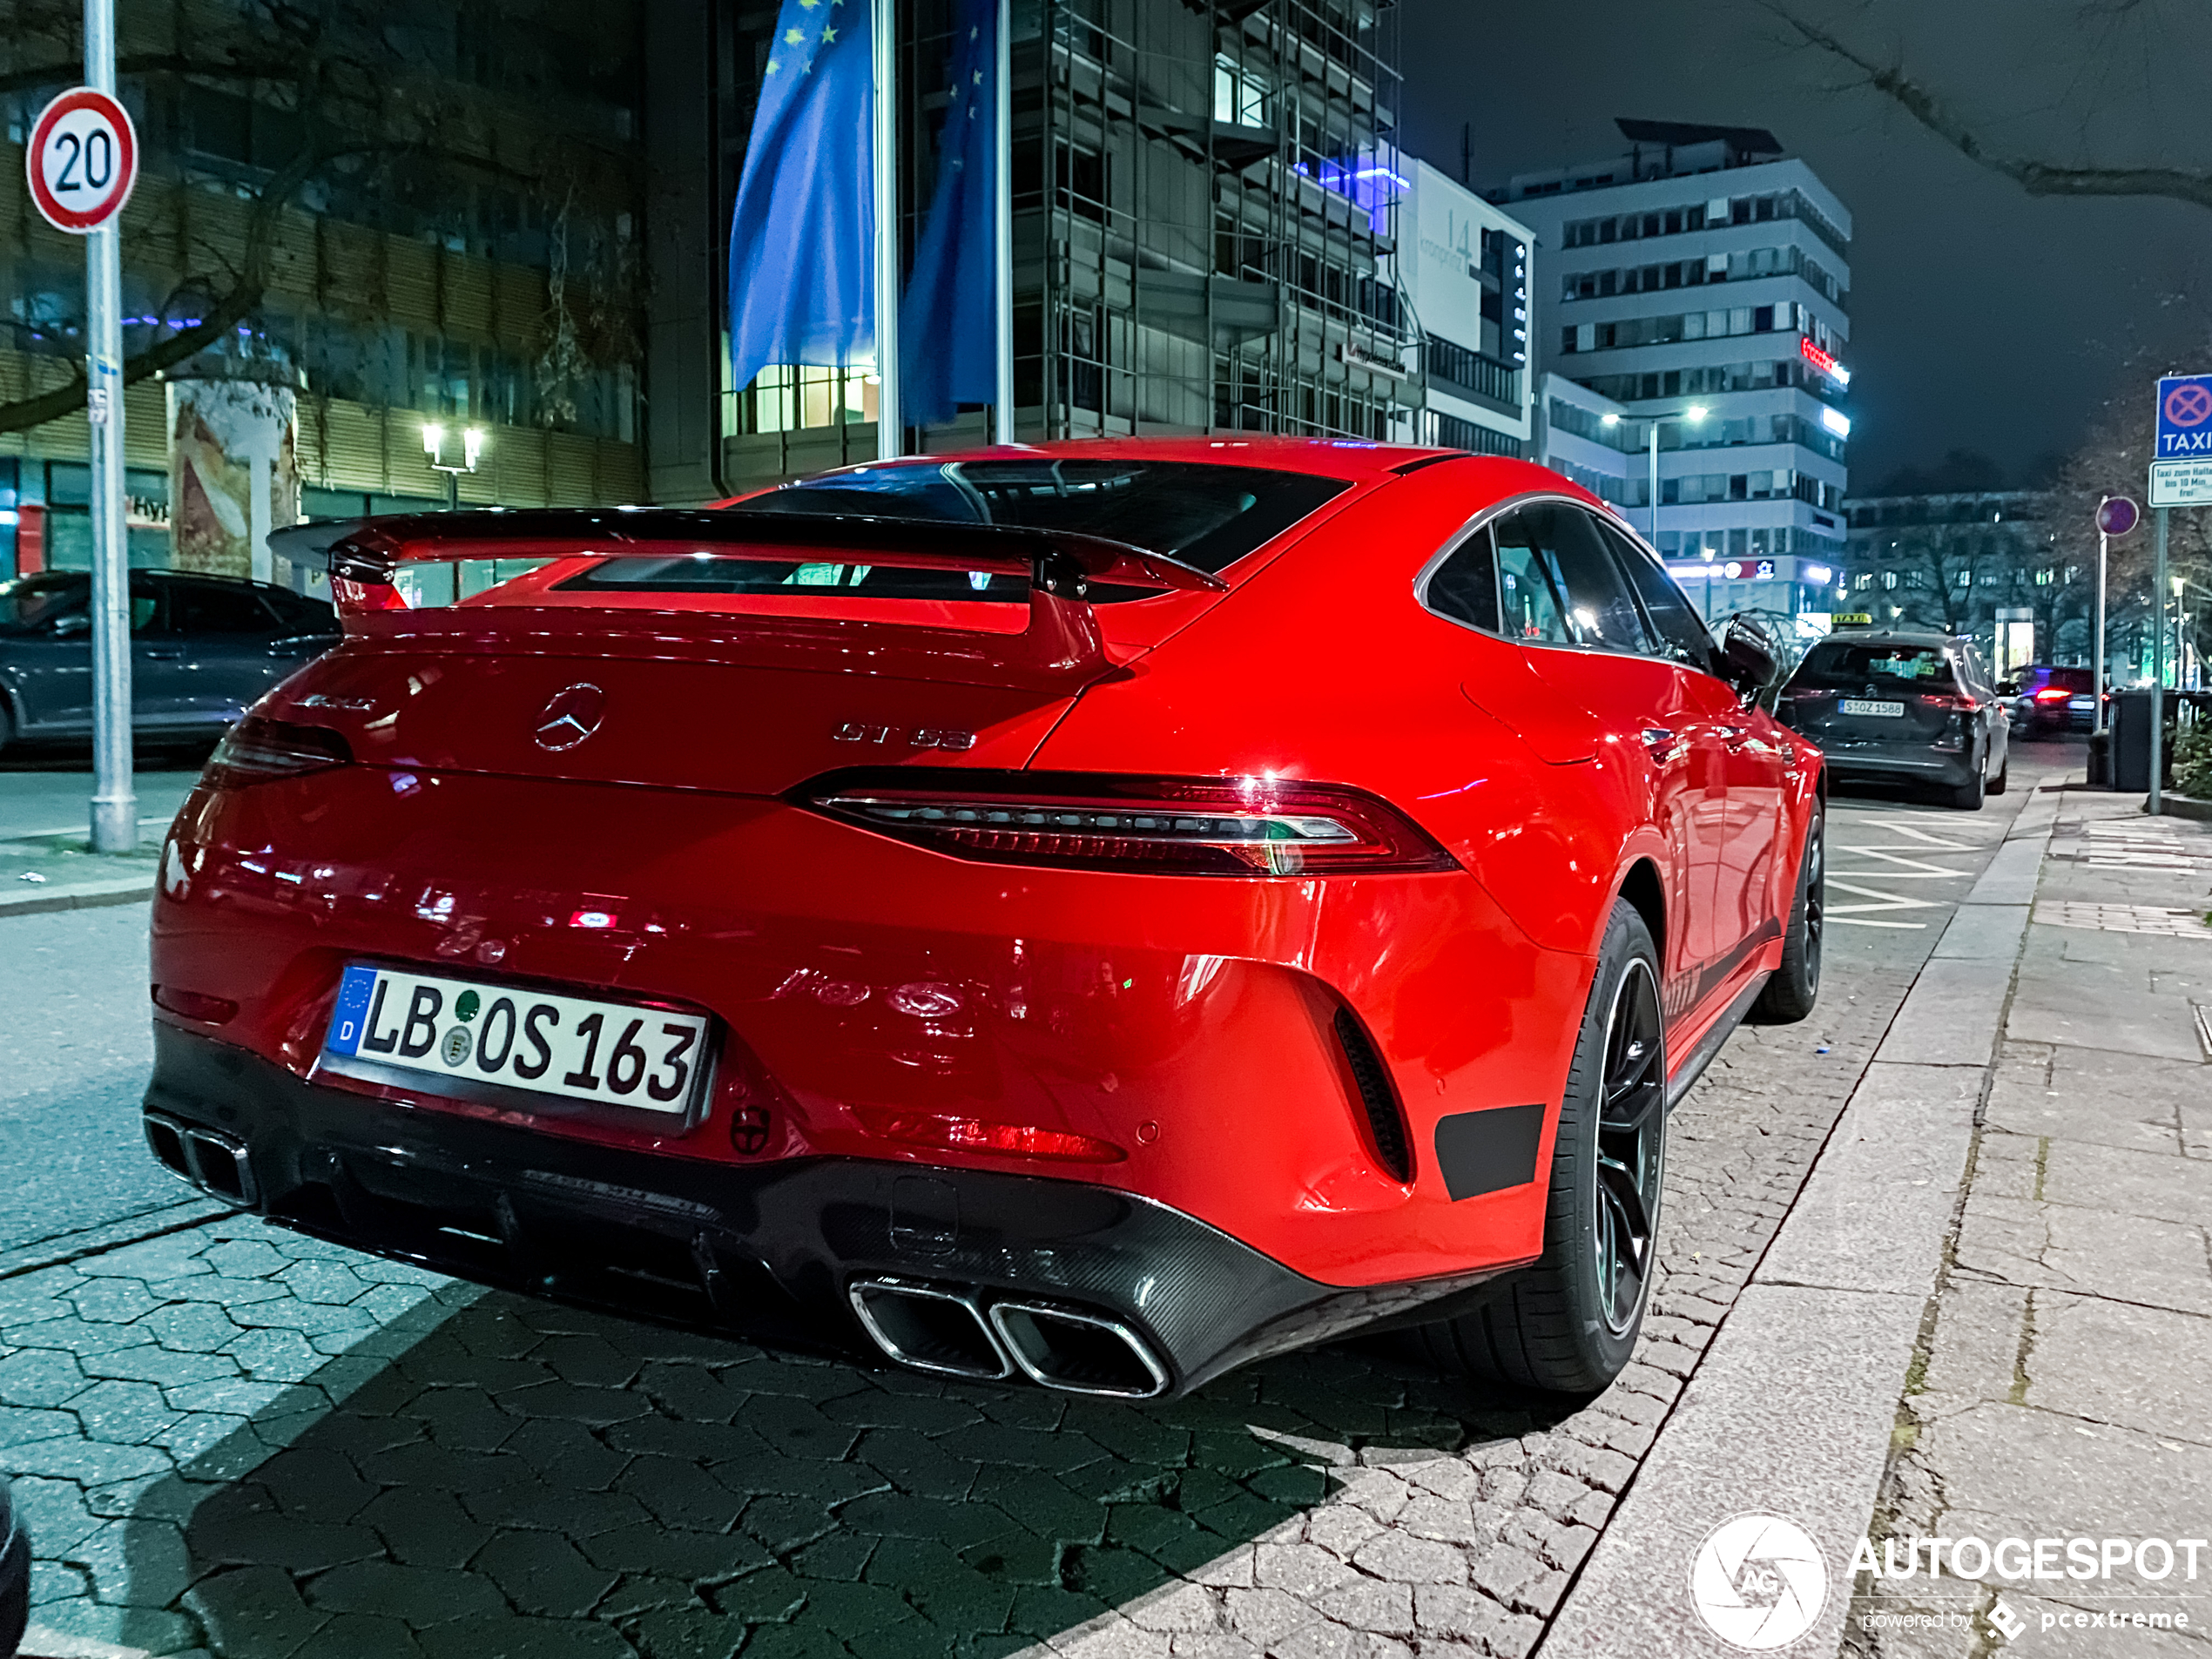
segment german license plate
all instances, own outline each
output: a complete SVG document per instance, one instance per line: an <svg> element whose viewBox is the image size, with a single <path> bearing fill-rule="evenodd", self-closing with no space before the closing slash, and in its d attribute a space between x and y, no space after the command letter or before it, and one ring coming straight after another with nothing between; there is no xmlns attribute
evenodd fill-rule
<svg viewBox="0 0 2212 1659"><path fill-rule="evenodd" d="M680 1116L694 1098L705 1062L709 1019L701 1015L354 964L346 969L323 1051L342 1069L394 1068L453 1083L489 1084L630 1109Z"/></svg>
<svg viewBox="0 0 2212 1659"><path fill-rule="evenodd" d="M1840 701L1839 709L1844 715L1887 718L1902 718L1905 711L1901 701L1844 698Z"/></svg>

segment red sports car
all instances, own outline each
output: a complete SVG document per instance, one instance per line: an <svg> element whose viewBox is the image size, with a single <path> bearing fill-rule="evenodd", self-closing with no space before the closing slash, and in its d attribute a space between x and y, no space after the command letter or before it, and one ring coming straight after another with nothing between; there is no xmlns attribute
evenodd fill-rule
<svg viewBox="0 0 2212 1659"><path fill-rule="evenodd" d="M1248 1359L1369 1326L1418 1327L1440 1362L1529 1387L1592 1393L1626 1362L1652 1281L1668 1111L1742 1017L1802 1018L1817 995L1821 941L1822 757L1755 705L1773 658L1743 626L1717 648L1649 550L1590 496L1531 464L1360 442L1183 439L1022 447L848 468L711 510L544 511L374 519L284 531L290 556L327 560L345 640L265 698L219 747L165 845L152 943L158 1055L145 1117L155 1155L207 1190L285 1225L515 1289L972 1377L1131 1397L1183 1391ZM457 604L408 605L411 561L444 562Z"/></svg>

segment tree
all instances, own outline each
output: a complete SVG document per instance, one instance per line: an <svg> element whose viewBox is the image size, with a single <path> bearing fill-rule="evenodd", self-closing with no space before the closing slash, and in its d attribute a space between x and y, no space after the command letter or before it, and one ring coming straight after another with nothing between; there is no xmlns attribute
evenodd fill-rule
<svg viewBox="0 0 2212 1659"><path fill-rule="evenodd" d="M1907 68L1899 55L1885 55L1848 38L1842 30L1820 19L1802 0L1761 0L1792 44L1817 51L1851 70L1857 84L1884 97L1946 145L1985 169L2011 179L2031 196L2068 198L2148 197L2172 199L2212 209L2212 171L2164 165L2071 165L2003 148L1980 126ZM2098 0L2081 8L2080 19L2084 25L2124 18L2139 10L2152 10L2142 0ZM1990 26L2009 27L2009 17Z"/></svg>

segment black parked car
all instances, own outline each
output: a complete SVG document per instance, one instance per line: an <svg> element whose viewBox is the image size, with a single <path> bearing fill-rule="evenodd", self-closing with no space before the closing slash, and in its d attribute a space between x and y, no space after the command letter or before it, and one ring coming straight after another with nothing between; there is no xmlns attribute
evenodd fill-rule
<svg viewBox="0 0 2212 1659"><path fill-rule="evenodd" d="M1933 633L1867 630L1831 636L1813 645L1779 694L1777 717L1822 747L1832 777L1840 779L1916 780L1935 785L1955 807L1978 811L1986 793L2003 792L2008 767L2009 715L1972 642Z"/></svg>
<svg viewBox="0 0 2212 1659"><path fill-rule="evenodd" d="M193 740L218 736L272 686L338 642L340 628L332 606L268 584L194 573L133 570L130 587L134 730L139 740ZM91 624L89 575L56 570L0 581L0 748L17 739L82 739L92 732Z"/></svg>
<svg viewBox="0 0 2212 1659"><path fill-rule="evenodd" d="M26 1629L28 1617L30 1541L28 1534L13 1515L7 1483L0 1480L0 1656L14 1656Z"/></svg>
<svg viewBox="0 0 2212 1659"><path fill-rule="evenodd" d="M2069 730L2091 731L2095 724L2096 700L2091 668L2033 664L2020 669L2013 691L2013 724L2020 736L2033 738Z"/></svg>

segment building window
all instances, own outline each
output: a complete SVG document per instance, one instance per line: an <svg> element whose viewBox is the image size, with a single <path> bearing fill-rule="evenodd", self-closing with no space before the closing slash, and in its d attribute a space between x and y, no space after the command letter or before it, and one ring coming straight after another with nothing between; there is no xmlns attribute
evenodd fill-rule
<svg viewBox="0 0 2212 1659"><path fill-rule="evenodd" d="M1895 590L1898 584L1898 572L1891 571L1882 572L1881 583L1884 590Z"/></svg>

